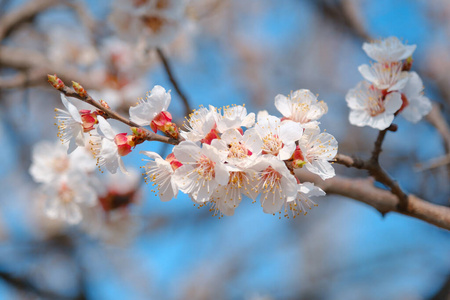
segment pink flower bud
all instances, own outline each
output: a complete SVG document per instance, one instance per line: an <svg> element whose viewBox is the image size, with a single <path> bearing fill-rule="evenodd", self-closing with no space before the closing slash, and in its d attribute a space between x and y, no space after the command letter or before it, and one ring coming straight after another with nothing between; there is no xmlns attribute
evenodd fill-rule
<svg viewBox="0 0 450 300"><path fill-rule="evenodd" d="M299 146L297 146L296 149L293 154L293 161L292 165L294 169L297 168L302 168L306 163L305 159L304 158L303 154Z"/></svg>
<svg viewBox="0 0 450 300"><path fill-rule="evenodd" d="M126 133L121 133L116 135L114 141L116 144L118 148L118 153L120 156L124 156L130 153L131 151L131 147L133 146L130 146L129 141L130 141Z"/></svg>
<svg viewBox="0 0 450 300"><path fill-rule="evenodd" d="M65 86L64 82L59 78L55 75L49 75L48 73L48 81L54 88L58 90L62 90Z"/></svg>
<svg viewBox="0 0 450 300"><path fill-rule="evenodd" d="M163 130L166 123L171 122L172 118L171 114L170 113L166 111L162 111L153 119L150 125L155 134L158 130L165 131Z"/></svg>
<svg viewBox="0 0 450 300"><path fill-rule="evenodd" d="M82 126L83 126L83 130L84 132L88 132L94 129L94 125L98 123L97 116L98 115L94 112L92 112L92 114L90 110L82 110L78 111L80 112L81 119L83 123Z"/></svg>

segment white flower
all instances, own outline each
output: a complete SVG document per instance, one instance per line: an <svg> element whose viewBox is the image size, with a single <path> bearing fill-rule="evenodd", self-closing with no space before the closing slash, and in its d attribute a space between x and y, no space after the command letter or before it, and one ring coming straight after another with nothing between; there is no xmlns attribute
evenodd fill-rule
<svg viewBox="0 0 450 300"><path fill-rule="evenodd" d="M184 165L175 170L174 179L181 191L190 195L193 200L199 203L204 203L210 200L212 194L219 185L227 185L229 178L229 172L224 163L225 155L212 146L205 144L200 148L196 143L189 141L184 141L174 147L174 154L177 160Z"/></svg>
<svg viewBox="0 0 450 300"><path fill-rule="evenodd" d="M268 115L269 117L269 112L268 114L267 110L262 110L258 112L257 115L257 120L258 122L263 119L265 119Z"/></svg>
<svg viewBox="0 0 450 300"><path fill-rule="evenodd" d="M48 218L64 220L70 224L79 224L83 217L81 212L80 205L94 206L97 202L97 195L94 189L89 184L87 180L78 173L74 173L67 177L62 178L44 185L43 190L47 197L45 212Z"/></svg>
<svg viewBox="0 0 450 300"><path fill-rule="evenodd" d="M261 192L260 201L264 212L273 214L280 211L283 205L287 201L293 201L297 195L297 180L290 172L283 161L281 161L272 156L264 155L258 161L253 168L258 171L258 182L255 190Z"/></svg>
<svg viewBox="0 0 450 300"><path fill-rule="evenodd" d="M173 179L174 172L174 168L172 167L171 163L165 160L158 154L154 152L146 151L140 151L140 153L144 154L154 160L145 160L149 162L145 166L146 181L151 180L154 185L158 185L157 190L161 201L168 201L172 199L177 197L178 191L178 187Z"/></svg>
<svg viewBox="0 0 450 300"><path fill-rule="evenodd" d="M406 59L412 55L416 48L416 45L405 45L397 38L392 36L380 41L375 41L371 43L364 43L362 47L363 49L369 57L379 62L395 62Z"/></svg>
<svg viewBox="0 0 450 300"><path fill-rule="evenodd" d="M242 200L243 196L246 196L253 200L257 197L258 194L255 188L256 172L252 169L243 169L235 168L230 170L228 183L224 185L219 185L212 195L211 200L215 205L216 209L225 215L229 216L234 214L234 210L239 205Z"/></svg>
<svg viewBox="0 0 450 300"><path fill-rule="evenodd" d="M148 92L145 100L140 99L138 106L130 107L129 112L130 116L130 120L136 123L141 126L151 125L150 124L157 115L163 111L167 111L170 104L171 100L170 90L166 92L166 90L162 86L156 85L149 94Z"/></svg>
<svg viewBox="0 0 450 300"><path fill-rule="evenodd" d="M217 116L217 112L216 108L210 105L209 109L202 107L190 114L188 121L188 124L184 124L188 131L181 131L180 135L187 140L193 141L195 142L200 141L206 137L211 131L215 131L217 127L217 122L216 124Z"/></svg>
<svg viewBox="0 0 450 300"><path fill-rule="evenodd" d="M293 201L285 202L284 207L285 217L288 217L290 212L294 218L302 212L305 216L307 213L306 208L311 209L312 205L317 207L317 205L314 201L310 199L310 197L325 196L326 194L321 188L314 186L314 184L309 182L305 182L297 185L298 189L297 196Z"/></svg>
<svg viewBox="0 0 450 300"><path fill-rule="evenodd" d="M266 118L262 118L256 123L255 128L263 142L262 149L262 154L270 154L278 157L279 159L284 160L289 159L295 149L295 142L300 139L303 133L303 128L300 123L293 122L288 120L283 122L277 117L268 115Z"/></svg>
<svg viewBox="0 0 450 300"><path fill-rule="evenodd" d="M305 167L311 172L320 176L324 180L335 176L335 171L330 162L336 156L338 148L338 144L335 138L331 134L325 133L320 133L320 129L309 129L303 136L301 140L300 138L299 144L305 163L306 161Z"/></svg>
<svg viewBox="0 0 450 300"><path fill-rule="evenodd" d="M123 173L127 173L127 172L118 150L118 146L115 141L116 135L111 126L102 116L98 116L99 128L104 137L101 140L101 147L98 151L97 162L99 167L104 165L112 174L116 173L118 167Z"/></svg>
<svg viewBox="0 0 450 300"><path fill-rule="evenodd" d="M401 112L401 115L406 119L411 122L416 123L422 119L422 117L426 115L431 111L432 107L431 101L423 95L423 84L421 79L416 72L411 72L411 77L407 84L401 92L403 93L406 98L407 104Z"/></svg>
<svg viewBox="0 0 450 300"><path fill-rule="evenodd" d="M237 106L227 107L223 109L223 116L219 114L216 114L217 120L217 128L219 132L223 132L229 129L238 129L242 127L248 128L254 125L255 121L255 114L253 113L247 114L247 109L243 106L239 105Z"/></svg>
<svg viewBox="0 0 450 300"><path fill-rule="evenodd" d="M241 168L247 168L257 156L261 153L263 144L262 140L254 128L252 128L245 131L243 136L237 129L229 129L222 134L220 139L216 139L212 141L211 145L217 148L221 152L226 152L226 161L228 163Z"/></svg>
<svg viewBox="0 0 450 300"><path fill-rule="evenodd" d="M327 104L322 101L318 101L316 96L307 89L302 89L294 92L287 97L280 94L275 97L275 105L279 112L287 119L304 124L317 120L325 114L328 110Z"/></svg>
<svg viewBox="0 0 450 300"><path fill-rule="evenodd" d="M361 81L356 87L348 92L346 96L346 100L349 107L351 109L349 117L350 123L359 127L368 126L381 130L383 130L390 126L394 118L395 112L399 110L402 104L401 96L398 92L393 92L386 95L385 99L383 101L383 93L372 85L365 81Z"/></svg>
<svg viewBox="0 0 450 300"><path fill-rule="evenodd" d="M67 151L67 146L60 143L54 143L43 141L35 145L32 152L32 162L29 171L35 181L41 183L50 183L58 178L67 176L68 173L78 172L84 174L91 172L95 169L95 161L90 153L84 148L79 148L68 156Z"/></svg>
<svg viewBox="0 0 450 300"><path fill-rule="evenodd" d="M389 63L374 63L371 67L365 64L358 67L358 69L363 77L368 81L372 83L375 87L381 90L396 91L402 89L406 84L409 79L409 73L405 71L402 71L403 66L401 62L393 62Z"/></svg>
<svg viewBox="0 0 450 300"><path fill-rule="evenodd" d="M67 100L65 96L61 93L61 99L67 111L56 108L55 109L56 114L55 118L58 123L58 136L62 143L69 143L68 153L72 153L77 147L85 147L85 140L83 130L83 122L80 114L77 108Z"/></svg>

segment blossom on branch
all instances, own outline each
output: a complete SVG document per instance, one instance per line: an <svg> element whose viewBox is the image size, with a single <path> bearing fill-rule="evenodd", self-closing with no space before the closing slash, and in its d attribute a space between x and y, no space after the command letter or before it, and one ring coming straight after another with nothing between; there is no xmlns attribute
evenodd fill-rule
<svg viewBox="0 0 450 300"><path fill-rule="evenodd" d="M362 47L363 49L369 57L381 63L388 62L395 62L400 61L406 59L412 55L416 48L416 45L405 45L396 37L392 36L382 40L380 40L369 43L364 43Z"/></svg>

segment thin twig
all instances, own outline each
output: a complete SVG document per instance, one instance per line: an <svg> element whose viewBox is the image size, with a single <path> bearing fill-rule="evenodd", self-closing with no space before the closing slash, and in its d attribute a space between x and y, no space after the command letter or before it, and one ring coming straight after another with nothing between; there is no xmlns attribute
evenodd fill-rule
<svg viewBox="0 0 450 300"><path fill-rule="evenodd" d="M182 100L185 110L185 114L186 116L190 114L192 110L191 110L189 102L187 98L183 92L181 90L177 81L173 75L170 64L167 57L166 57L164 53L160 48L156 48L156 51L159 57L170 80L176 91Z"/></svg>
<svg viewBox="0 0 450 300"><path fill-rule="evenodd" d="M90 95L86 94L85 98L81 96L72 89L66 86L65 86L60 90L65 96L76 98L95 107L100 110L104 112L108 118L111 118L119 121L131 127L136 127L140 129L145 132L146 136L146 140L151 141L158 141L164 143L175 145L179 144L182 139L178 140L160 135L152 132L142 127L128 119L124 117L110 109L103 106L98 102L93 99Z"/></svg>
<svg viewBox="0 0 450 300"><path fill-rule="evenodd" d="M55 293L51 291L42 289L37 286L28 279L24 278L25 277L16 276L4 271L0 271L0 278L5 282L17 289L24 292L33 294L41 298L53 299L70 300L74 299L74 298L61 295Z"/></svg>

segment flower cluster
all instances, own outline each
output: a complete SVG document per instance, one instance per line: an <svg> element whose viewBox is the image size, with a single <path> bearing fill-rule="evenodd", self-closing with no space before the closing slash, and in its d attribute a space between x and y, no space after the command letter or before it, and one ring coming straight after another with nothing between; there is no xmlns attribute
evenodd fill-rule
<svg viewBox="0 0 450 300"><path fill-rule="evenodd" d="M134 187L138 184L139 180L136 172L125 178L118 179L116 175L100 178L95 171L96 163L91 153L84 147L79 147L68 155L68 146L59 142L54 143L46 141L42 141L33 147L32 156L32 162L29 171L34 180L41 185L39 189L45 198L44 213L51 219L60 220L72 225L81 224L83 229L90 234L108 241L113 237L125 238L132 228L133 220L126 209L134 200L136 191ZM123 232L123 235L117 234Z"/></svg>
<svg viewBox="0 0 450 300"><path fill-rule="evenodd" d="M154 190L164 202L176 197L179 191L188 194L192 200L201 207L209 204L216 215L233 215L236 208L245 196L254 200L259 196L264 212L273 214L284 212L285 216L305 213L305 206L310 208L312 201L308 197L326 194L321 189L308 182L301 183L296 177L294 171L303 167L325 179L333 177L335 173L331 163L337 152L337 142L332 135L320 131L318 119L327 112L327 106L308 90L298 90L288 96L278 95L275 99L275 105L284 117L280 118L261 111L256 118L254 113L248 113L246 107L239 105L219 109L213 106L201 107L190 115L185 124L186 130L179 133L181 141L165 159L155 152L141 151L150 158L145 167L146 181L152 181L158 188ZM163 88L156 86L149 95L136 106L130 109L131 120L141 125L150 125L153 130L159 130L172 137L178 137L178 130L171 120L171 116L167 111L170 101L170 95Z"/></svg>
<svg viewBox="0 0 450 300"><path fill-rule="evenodd" d="M348 92L346 96L346 100L348 105L351 110L349 117L350 123L357 126L369 126L381 130L383 130L389 127L397 114L401 114L406 120L416 123L431 111L431 103L429 99L423 95L423 83L419 76L416 72L410 72L413 60L412 55L417 45L405 45L395 37L390 37L384 40L363 44L363 49L369 57L376 61L370 66L365 64L359 67L359 71L365 80L358 83L356 87Z"/></svg>

